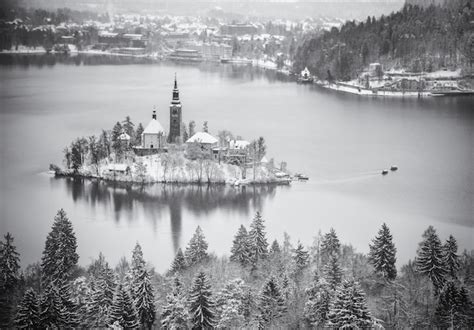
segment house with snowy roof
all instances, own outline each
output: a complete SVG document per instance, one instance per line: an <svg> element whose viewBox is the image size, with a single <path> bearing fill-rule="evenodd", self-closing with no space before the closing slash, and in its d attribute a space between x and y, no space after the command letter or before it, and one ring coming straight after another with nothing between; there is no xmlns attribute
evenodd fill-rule
<svg viewBox="0 0 474 330"><path fill-rule="evenodd" d="M157 119L156 111L154 109L152 116L152 118L148 124L143 131L141 140L142 142L142 148L147 149L161 149L165 146L166 136L165 130L161 124Z"/></svg>
<svg viewBox="0 0 474 330"><path fill-rule="evenodd" d="M207 132L197 132L191 137L186 141L187 148L188 154L197 147L204 153L209 153L212 157L213 153L213 150L218 147L218 139L212 135Z"/></svg>

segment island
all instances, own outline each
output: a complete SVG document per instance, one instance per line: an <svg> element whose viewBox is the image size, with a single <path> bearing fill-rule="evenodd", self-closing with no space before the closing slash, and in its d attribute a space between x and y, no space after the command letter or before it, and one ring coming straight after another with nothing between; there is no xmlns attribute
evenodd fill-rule
<svg viewBox="0 0 474 330"><path fill-rule="evenodd" d="M203 123L202 131L196 131L195 121L190 121L188 126L184 125L182 118L183 112L176 75L169 109L170 113L169 132L165 131L157 116L156 110L153 110L150 122L145 128L140 122L136 128L128 115L122 123L117 122L110 131L104 130L98 137L94 136L78 138L64 149L64 161L62 166L51 164L50 171L56 176L78 177L137 183L195 183L243 185L248 184L289 184L292 178L286 168L286 162L281 162L277 168L273 159L267 160L265 139L260 137L252 141L248 141L225 130L220 130L216 137L209 132L207 121Z"/></svg>

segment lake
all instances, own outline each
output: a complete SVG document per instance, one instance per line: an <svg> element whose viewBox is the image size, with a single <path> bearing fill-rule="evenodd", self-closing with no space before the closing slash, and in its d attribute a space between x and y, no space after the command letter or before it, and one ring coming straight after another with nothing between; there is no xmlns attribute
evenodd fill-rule
<svg viewBox="0 0 474 330"><path fill-rule="evenodd" d="M384 221L391 228L398 251L398 266L413 258L423 232L430 224L436 228L443 241L452 233L458 240L461 249L474 249L474 101L473 97L411 99L367 98L322 90L314 86L298 85L283 75L254 68L214 64L194 66L132 61L122 58L27 56L4 56L0 60L0 233L13 233L24 266L40 259L45 239L58 209L64 208L72 222L77 236L80 264L87 265L101 250L113 265L123 256L129 257L136 242L140 242L146 258L161 272L168 268L178 247L185 247L197 225L201 226L209 243L209 250L219 255L229 254L233 237L240 224L249 225L256 211L261 211L266 222L268 238L282 240L284 231L288 232L294 244L299 240L308 247L320 229L324 233L334 226L342 242L351 244L360 252L368 253L368 245ZM247 187L158 185L139 187L86 180L56 179L46 174L49 163L62 163L62 151L75 137L99 134L102 128L109 129L129 114L135 123L147 124L156 105L159 120L165 128L169 128L169 106L175 72L178 78L184 121L195 120L199 129L208 120L211 134L226 129L249 140L263 135L267 143L267 158L287 162L290 170L307 174L311 179L307 182L294 182L288 187L267 186ZM383 177L379 172L394 163L400 169Z"/></svg>

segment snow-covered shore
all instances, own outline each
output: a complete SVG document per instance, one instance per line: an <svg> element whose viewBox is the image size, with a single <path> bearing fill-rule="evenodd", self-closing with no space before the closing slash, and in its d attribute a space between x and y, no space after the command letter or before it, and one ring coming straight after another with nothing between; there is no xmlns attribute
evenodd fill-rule
<svg viewBox="0 0 474 330"><path fill-rule="evenodd" d="M97 165L87 165L80 167L76 173L71 169L54 168L55 176L77 176L87 178L95 178L110 181L114 181L138 183L174 183L191 184L200 183L237 185L242 184L280 184L286 183L289 181L277 178L272 171L264 165L257 165L254 172L253 168L246 169L246 179L242 179L243 175L241 167L208 159L194 160L190 160L186 158L181 154L171 155L166 154L160 154L140 157L138 156L130 157L120 164L112 162L109 159L103 160Z"/></svg>

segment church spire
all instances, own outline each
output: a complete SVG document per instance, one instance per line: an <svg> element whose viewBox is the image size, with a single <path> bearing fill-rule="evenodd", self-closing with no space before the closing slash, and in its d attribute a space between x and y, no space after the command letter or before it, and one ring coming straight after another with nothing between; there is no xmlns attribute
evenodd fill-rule
<svg viewBox="0 0 474 330"><path fill-rule="evenodd" d="M174 89L178 90L176 89L178 89L177 84L177 76L175 71L174 87Z"/></svg>
<svg viewBox="0 0 474 330"><path fill-rule="evenodd" d="M172 95L172 104L180 104L179 96L179 92L177 84L177 80L176 73L175 74L174 87Z"/></svg>

